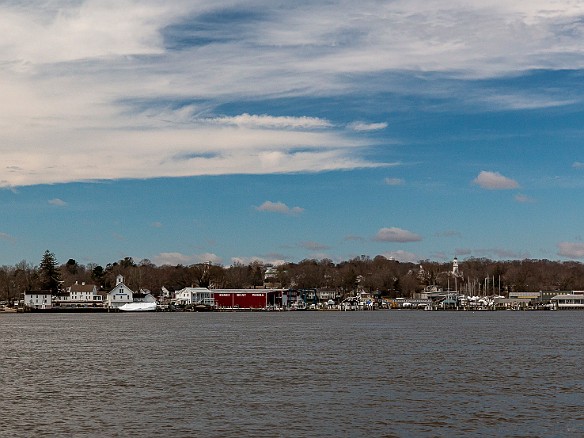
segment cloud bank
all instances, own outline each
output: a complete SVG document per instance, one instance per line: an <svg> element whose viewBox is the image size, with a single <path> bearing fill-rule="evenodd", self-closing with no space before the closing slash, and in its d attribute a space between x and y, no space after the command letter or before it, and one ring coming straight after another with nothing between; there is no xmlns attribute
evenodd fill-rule
<svg viewBox="0 0 584 438"><path fill-rule="evenodd" d="M0 170L0 186L9 187L73 181L253 173L257 174L322 171L374 167L385 165L367 158L366 149L376 146L360 136L387 128L386 122L361 120L338 126L313 114L270 114L263 109L256 114L245 107L248 102L271 102L281 99L350 96L362 88L374 93L398 91L390 80L370 81L363 79L410 71L458 80L499 77L537 69L576 69L584 67L581 53L583 4L576 2L506 2L495 0L465 5L449 0L428 3L419 0L382 3L373 0L299 3L280 8L265 0L236 5L226 1L166 1L158 0L109 2L56 0L49 2L4 2L0 7L0 23L5 37L0 45L0 85L3 101L0 111L0 150L3 160ZM515 109L570 104L566 101L521 96L491 98ZM225 110L225 103L237 103L240 110Z"/></svg>
<svg viewBox="0 0 584 438"><path fill-rule="evenodd" d="M559 242L558 245L558 256L565 257L575 259L580 259L584 258L584 243L580 242Z"/></svg>

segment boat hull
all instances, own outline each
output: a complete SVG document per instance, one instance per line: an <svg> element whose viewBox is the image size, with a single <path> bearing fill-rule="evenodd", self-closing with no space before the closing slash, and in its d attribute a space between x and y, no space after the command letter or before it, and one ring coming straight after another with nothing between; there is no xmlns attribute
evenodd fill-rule
<svg viewBox="0 0 584 438"><path fill-rule="evenodd" d="M127 303L120 307L119 308L120 311L129 312L138 312L155 311L157 307L156 303Z"/></svg>

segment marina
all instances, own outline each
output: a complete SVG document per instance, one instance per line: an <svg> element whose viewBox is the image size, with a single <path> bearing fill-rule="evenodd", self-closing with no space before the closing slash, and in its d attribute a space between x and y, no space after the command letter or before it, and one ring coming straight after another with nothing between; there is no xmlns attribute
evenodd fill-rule
<svg viewBox="0 0 584 438"><path fill-rule="evenodd" d="M156 311L179 312L189 311L204 312L277 311L360 311L389 310L459 311L536 310L573 310L584 309L584 290L542 290L538 291L502 290L500 279L497 286L494 276L485 278L484 287L465 278L455 257L449 270L436 273L428 273L421 264L417 272L412 270L407 274L417 279L418 287L407 297L398 296L398 291L373 289L364 287L364 276L357 276L354 287L349 290L337 288L308 288L282 287L275 279L275 271L272 267L265 268L263 287L245 288L225 288L196 286L177 289L162 287L155 293L147 289L134 290L127 284L124 275L118 274L115 278L115 286L109 291L95 285L77 281L69 287L55 290L29 290L23 293L23 299L12 303L3 302L0 310L22 312L92 313L105 312L152 312ZM441 278L446 287L429 281ZM207 273L211 266L205 264L202 271Z"/></svg>

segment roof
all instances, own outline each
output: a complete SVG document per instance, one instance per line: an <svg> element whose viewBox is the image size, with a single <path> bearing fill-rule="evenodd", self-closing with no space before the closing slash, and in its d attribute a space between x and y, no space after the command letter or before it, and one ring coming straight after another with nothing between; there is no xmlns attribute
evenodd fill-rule
<svg viewBox="0 0 584 438"><path fill-rule="evenodd" d="M91 292L95 289L97 289L96 285L90 284L78 284L76 283L70 286L70 291L73 292Z"/></svg>
<svg viewBox="0 0 584 438"><path fill-rule="evenodd" d="M267 294L274 293L282 291L281 289L212 289L208 291L217 294Z"/></svg>
<svg viewBox="0 0 584 438"><path fill-rule="evenodd" d="M551 300L558 300L577 299L584 299L584 296L581 294L559 294L552 297Z"/></svg>
<svg viewBox="0 0 584 438"><path fill-rule="evenodd" d="M39 294L46 295L51 295L53 294L52 291L48 290L30 290L25 292L26 295L30 295L34 294L41 295Z"/></svg>

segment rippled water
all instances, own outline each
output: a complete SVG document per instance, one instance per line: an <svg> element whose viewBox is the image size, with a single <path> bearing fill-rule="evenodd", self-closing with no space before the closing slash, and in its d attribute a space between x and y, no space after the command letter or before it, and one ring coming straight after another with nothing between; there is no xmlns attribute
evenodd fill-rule
<svg viewBox="0 0 584 438"><path fill-rule="evenodd" d="M0 314L2 347L0 353L2 396L0 400L0 436L179 436L230 437L253 436L280 437L345 436L584 436L584 381L581 368L584 357L584 312L454 312L378 311L366 312L75 314Z"/></svg>

